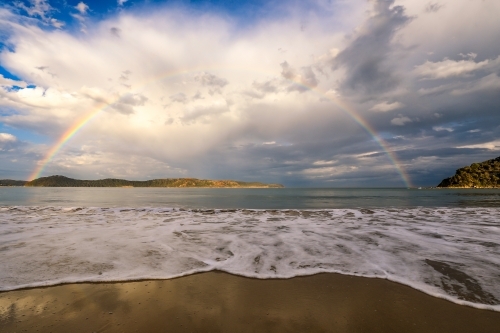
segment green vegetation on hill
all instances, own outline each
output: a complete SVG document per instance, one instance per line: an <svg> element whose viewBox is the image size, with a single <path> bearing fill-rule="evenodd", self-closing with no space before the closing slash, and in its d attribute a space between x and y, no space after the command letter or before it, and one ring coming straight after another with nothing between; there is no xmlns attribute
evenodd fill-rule
<svg viewBox="0 0 500 333"><path fill-rule="evenodd" d="M156 179L144 181L131 181L119 179L85 180L80 180L69 178L64 176L56 175L57 176L42 177L26 183L25 186L42 187L173 187L177 188L182 187L197 187L220 188L249 188L253 187L266 188L281 188L285 186L278 184L266 184L258 182L245 182L230 180L202 180L193 178Z"/></svg>
<svg viewBox="0 0 500 333"><path fill-rule="evenodd" d="M23 186L28 182L24 181L14 180L8 179L4 179L0 180L0 186Z"/></svg>
<svg viewBox="0 0 500 333"><path fill-rule="evenodd" d="M469 166L458 169L455 175L449 178L444 179L438 186L439 187L468 188L500 188L500 157L479 163L474 163Z"/></svg>

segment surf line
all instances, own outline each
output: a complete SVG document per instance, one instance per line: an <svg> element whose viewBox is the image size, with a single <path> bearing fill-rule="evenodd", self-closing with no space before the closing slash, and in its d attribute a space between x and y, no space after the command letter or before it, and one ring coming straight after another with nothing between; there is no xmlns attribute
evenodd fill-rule
<svg viewBox="0 0 500 333"><path fill-rule="evenodd" d="M65 144L82 128L96 116L110 106L119 101L122 96L131 92L138 88L159 80L194 73L206 73L207 67L202 70L179 70L160 74L141 82L134 87L131 87L127 92L120 94L113 100L99 103L83 116L77 120L67 129L63 133L49 150L29 177L28 180L33 180L40 177L44 169ZM338 98L331 97L328 93L321 90L317 87L310 86L299 80L283 78L285 80L314 92L334 103L339 109L351 118L365 130L382 149L393 165L403 181L406 187L412 187L410 178L402 166L402 164L386 142L377 134L375 130L363 117L359 115L355 108ZM230 70L225 67L224 70Z"/></svg>

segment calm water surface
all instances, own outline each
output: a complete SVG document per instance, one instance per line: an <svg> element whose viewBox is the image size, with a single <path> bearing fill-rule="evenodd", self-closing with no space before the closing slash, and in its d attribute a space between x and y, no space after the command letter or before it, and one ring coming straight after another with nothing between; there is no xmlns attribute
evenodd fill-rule
<svg viewBox="0 0 500 333"><path fill-rule="evenodd" d="M76 206L91 207L160 207L205 208L237 208L260 209L324 209L340 208L429 207L500 207L500 189L377 189L314 189L306 188L264 189L215 189L191 188L187 189L175 188L43 188L1 187L0 192L0 205L5 206L17 205L22 206L61 206L72 207Z"/></svg>

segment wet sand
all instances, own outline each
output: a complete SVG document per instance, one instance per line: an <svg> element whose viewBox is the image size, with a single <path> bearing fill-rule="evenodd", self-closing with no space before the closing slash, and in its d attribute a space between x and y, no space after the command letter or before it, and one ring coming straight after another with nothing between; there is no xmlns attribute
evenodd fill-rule
<svg viewBox="0 0 500 333"><path fill-rule="evenodd" d="M37 288L0 293L0 332L227 332L470 332L498 332L500 325L500 312L481 310L456 304L424 294L409 287L385 280L363 278L333 274L321 274L284 280L261 280L245 278L219 272L209 272L176 279L117 283L86 283Z"/></svg>

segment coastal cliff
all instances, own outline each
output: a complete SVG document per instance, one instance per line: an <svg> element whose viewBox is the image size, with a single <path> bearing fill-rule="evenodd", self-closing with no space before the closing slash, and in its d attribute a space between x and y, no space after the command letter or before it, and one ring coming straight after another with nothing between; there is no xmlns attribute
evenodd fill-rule
<svg viewBox="0 0 500 333"><path fill-rule="evenodd" d="M210 188L283 188L284 186L280 184L268 184L257 182L246 182L230 180L202 180L194 178L179 178L157 179L142 181L132 181L120 179L83 180L74 179L59 175L43 177L27 182L22 185L30 187L167 187L178 188L187 187Z"/></svg>
<svg viewBox="0 0 500 333"><path fill-rule="evenodd" d="M474 163L469 166L464 167L457 170L455 175L449 178L444 179L437 187L458 188L500 188L500 157L479 163Z"/></svg>

